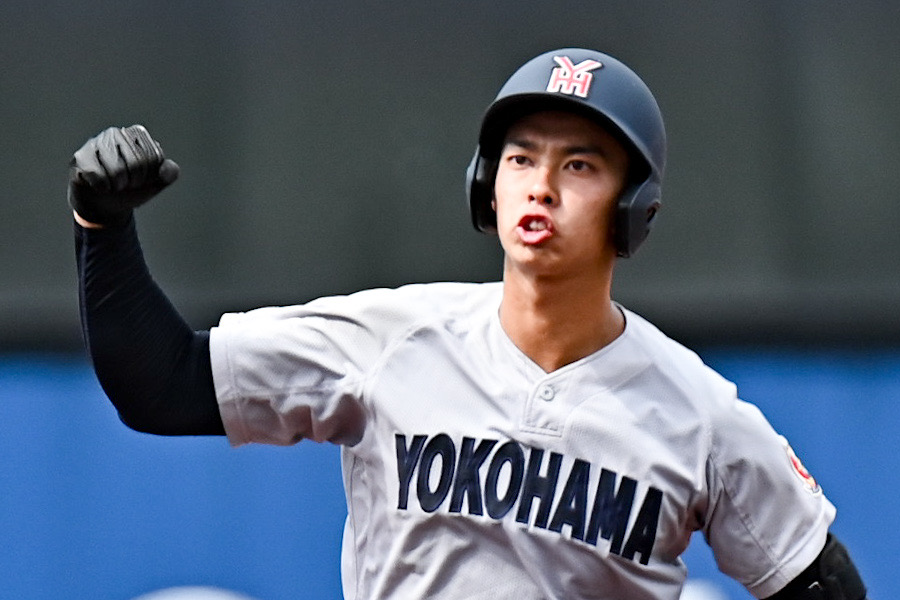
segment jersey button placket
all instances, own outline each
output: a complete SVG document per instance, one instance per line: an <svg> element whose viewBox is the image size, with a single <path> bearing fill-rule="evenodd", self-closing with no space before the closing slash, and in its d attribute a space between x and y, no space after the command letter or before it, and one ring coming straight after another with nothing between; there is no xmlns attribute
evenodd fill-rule
<svg viewBox="0 0 900 600"><path fill-rule="evenodd" d="M562 429L563 423L561 417L561 412L565 408L558 404L561 398L559 387L548 382L539 382L531 391L525 413L525 426L534 432L549 435L559 435Z"/></svg>

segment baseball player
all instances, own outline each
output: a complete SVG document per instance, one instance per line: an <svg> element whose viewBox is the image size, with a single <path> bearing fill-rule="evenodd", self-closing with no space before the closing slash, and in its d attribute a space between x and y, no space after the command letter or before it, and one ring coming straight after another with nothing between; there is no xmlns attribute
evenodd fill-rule
<svg viewBox="0 0 900 600"><path fill-rule="evenodd" d="M70 171L69 200L74 210L81 308L86 343L102 386L128 427L152 433L226 435L231 444L293 444L304 439L340 444L348 513L342 553L343 594L347 599L678 599L687 574L681 557L694 531L702 531L721 569L759 598L863 600L867 592L843 545L828 531L836 510L787 444L755 407L738 399L735 387L649 323L610 298L614 265L637 250L657 215L666 154L664 126L656 101L640 77L613 57L590 50L570 48L539 55L512 74L486 112L465 185L475 228L496 234L504 251L503 281L485 284L435 283L366 291L294 305L226 315L210 331L192 331L154 283L142 257L132 211L177 179L179 170L142 126L106 129L75 153Z"/></svg>

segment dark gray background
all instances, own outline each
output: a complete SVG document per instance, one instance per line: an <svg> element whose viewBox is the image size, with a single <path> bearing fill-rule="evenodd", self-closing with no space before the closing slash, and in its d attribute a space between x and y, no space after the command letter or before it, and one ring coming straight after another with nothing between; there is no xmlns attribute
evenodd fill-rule
<svg viewBox="0 0 900 600"><path fill-rule="evenodd" d="M181 180L138 214L142 239L153 273L195 327L208 327L222 311L304 301L315 296L412 281L497 279L501 270L496 241L470 229L462 182L481 114L507 76L522 62L545 50L572 45L602 49L632 65L656 93L668 125L670 156L658 226L636 257L621 264L614 296L684 341L703 344L762 342L867 344L900 341L898 262L900 123L896 105L900 90L900 5L890 2L508 2L418 2L415 7L369 2L111 1L84 3L8 0L0 5L0 240L0 350L72 348L80 346L70 217L64 198L67 161L84 140L109 125L145 124L182 168Z"/></svg>

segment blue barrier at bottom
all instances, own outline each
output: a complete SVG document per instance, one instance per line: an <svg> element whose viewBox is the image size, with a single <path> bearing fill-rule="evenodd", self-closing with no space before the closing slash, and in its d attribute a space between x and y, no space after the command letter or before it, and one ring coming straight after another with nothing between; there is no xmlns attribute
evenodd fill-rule
<svg viewBox="0 0 900 600"><path fill-rule="evenodd" d="M20 599L71 598L126 600L160 589L179 586L207 586L237 591L260 600L340 597L339 550L345 510L337 448L309 443L287 448L258 447L230 448L222 438L166 438L134 433L121 424L83 359L29 356L0 359L0 526L5 542L0 552L1 596ZM776 428L787 437L839 510L834 530L849 547L874 597L892 597L891 573L900 552L900 521L893 496L900 490L895 443L900 426L900 352L779 352L720 350L704 353L707 362L737 384L743 398L760 406ZM684 600L725 600L751 597L738 585L719 573L701 536L697 535L685 557L692 581Z"/></svg>

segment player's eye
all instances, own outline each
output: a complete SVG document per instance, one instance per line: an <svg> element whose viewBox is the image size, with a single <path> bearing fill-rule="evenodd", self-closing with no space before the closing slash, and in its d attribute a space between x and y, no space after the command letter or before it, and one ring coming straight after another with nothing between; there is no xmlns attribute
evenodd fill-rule
<svg viewBox="0 0 900 600"><path fill-rule="evenodd" d="M524 166L530 163L529 157L519 154L513 154L508 157L508 161L516 165L520 166Z"/></svg>
<svg viewBox="0 0 900 600"><path fill-rule="evenodd" d="M591 169L591 164L586 161L577 159L570 161L569 166L570 169L577 172L585 172Z"/></svg>

